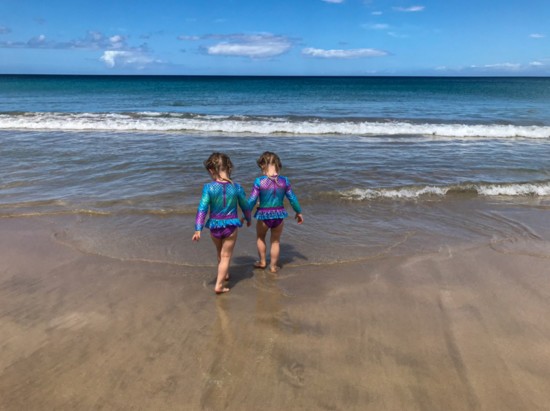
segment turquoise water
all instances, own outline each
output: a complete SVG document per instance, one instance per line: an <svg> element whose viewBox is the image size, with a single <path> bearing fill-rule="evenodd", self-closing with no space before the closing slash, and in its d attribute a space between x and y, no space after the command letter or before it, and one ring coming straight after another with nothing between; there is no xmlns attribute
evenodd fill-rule
<svg viewBox="0 0 550 411"><path fill-rule="evenodd" d="M375 254L413 238L427 244L455 239L468 240L520 234L514 221L504 224L488 210L513 206L545 211L550 201L550 78L324 78L0 76L0 217L20 218L63 215L76 216L79 223L67 230L67 238L84 249L131 258L184 262L195 261L197 257L175 246L183 234L190 232L202 184L209 179L201 163L213 151L227 151L236 166L233 178L249 191L258 170L254 161L263 150L277 151L304 207L307 224L299 229L289 223L287 238L306 248L311 262L337 260ZM327 238L325 249L310 239ZM334 251L331 242L347 246Z"/></svg>
<svg viewBox="0 0 550 411"><path fill-rule="evenodd" d="M154 113L163 117L149 122L144 128L152 131L170 129L166 116L174 115L173 130L185 130L185 122L177 122L181 119L191 119L197 116L239 116L241 128L227 124L215 118L205 117L216 122L222 132L240 133L248 131L247 122L255 122L259 133L271 132L270 121L285 121L296 126L293 130L315 134L324 132L322 126L340 122L367 123L380 122L384 125L377 134L392 133L391 121L416 124L420 122L433 125L450 124L450 136L461 136L460 125L484 124L488 126L509 125L550 126L550 78L386 78L268 77L198 77L66 76L0 76L0 111L3 115L2 128L8 127L10 116L24 113L32 117L32 113L79 113L96 114L89 121L99 122L109 120L99 114L127 113L133 115L118 124L120 128L130 130L145 113ZM70 117L60 117L65 121L72 121L75 129L85 128L86 123ZM362 131L357 127L351 134L369 134L367 126ZM316 120L318 127L308 127L304 120ZM188 129L202 131L200 125ZM42 115L41 120L46 123L49 117ZM209 132L208 126L203 123L203 129ZM23 129L26 125L22 120L19 124Z"/></svg>

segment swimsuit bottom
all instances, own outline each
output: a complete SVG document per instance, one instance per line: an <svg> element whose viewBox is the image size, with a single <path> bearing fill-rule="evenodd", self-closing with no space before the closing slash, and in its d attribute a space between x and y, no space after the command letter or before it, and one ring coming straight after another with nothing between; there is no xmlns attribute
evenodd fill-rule
<svg viewBox="0 0 550 411"><path fill-rule="evenodd" d="M221 240L225 239L229 237L235 232L238 227L236 226L226 226L228 227L218 228L211 228L210 230L211 236Z"/></svg>
<svg viewBox="0 0 550 411"><path fill-rule="evenodd" d="M266 224L267 227L272 229L277 227L285 220L281 218L275 218L277 219L273 219L259 220Z"/></svg>

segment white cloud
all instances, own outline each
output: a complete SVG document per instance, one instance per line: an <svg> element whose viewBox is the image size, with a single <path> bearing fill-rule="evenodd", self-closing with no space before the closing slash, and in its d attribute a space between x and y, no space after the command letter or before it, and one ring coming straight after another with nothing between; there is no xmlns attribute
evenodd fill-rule
<svg viewBox="0 0 550 411"><path fill-rule="evenodd" d="M387 24L381 23L376 23L374 24L365 24L361 27L367 28L365 29L380 30L385 30L390 28L391 27Z"/></svg>
<svg viewBox="0 0 550 411"><path fill-rule="evenodd" d="M197 41L201 39L201 37L200 36L192 35L181 35L177 37L179 39L177 40L188 41Z"/></svg>
<svg viewBox="0 0 550 411"><path fill-rule="evenodd" d="M103 36L100 32L90 31L89 31L87 35L88 39L91 41L93 41L98 42L102 40Z"/></svg>
<svg viewBox="0 0 550 411"><path fill-rule="evenodd" d="M109 42L111 47L115 49L118 49L124 47L125 43L125 39L123 36L119 35L115 35L110 37L109 38Z"/></svg>
<svg viewBox="0 0 550 411"><path fill-rule="evenodd" d="M425 8L425 6L413 6L409 7L394 7L393 9L400 12L416 12L423 11Z"/></svg>
<svg viewBox="0 0 550 411"><path fill-rule="evenodd" d="M121 35L113 35L108 37L100 32L93 31L89 31L84 39L71 42L77 48L107 49L114 50L129 50L130 48L127 44L125 36Z"/></svg>
<svg viewBox="0 0 550 411"><path fill-rule="evenodd" d="M34 48L38 48L47 46L46 37L45 35L41 34L41 35L31 38L27 43L29 47Z"/></svg>
<svg viewBox="0 0 550 411"><path fill-rule="evenodd" d="M517 70L521 68L521 64L515 63L498 63L496 64L490 64L483 66L485 68L494 69L513 70L511 71Z"/></svg>
<svg viewBox="0 0 550 411"><path fill-rule="evenodd" d="M126 37L118 35L107 37L100 32L89 31L84 38L65 41L52 41L42 34L34 37L26 41L4 42L0 42L0 48L32 48L55 49L84 49L99 50L104 49L111 50L115 49L120 50L138 50L143 49L143 45L138 48L129 47L126 43Z"/></svg>
<svg viewBox="0 0 550 411"><path fill-rule="evenodd" d="M267 34L259 34L257 35L237 35L227 36L230 40L221 42L212 46L207 47L206 50L209 55L234 56L257 58L264 58L273 57L284 53L290 49L291 45L290 40L284 37Z"/></svg>
<svg viewBox="0 0 550 411"><path fill-rule="evenodd" d="M0 34L7 34L11 32L11 29L8 27L4 26L0 26Z"/></svg>
<svg viewBox="0 0 550 411"><path fill-rule="evenodd" d="M158 61L143 53L144 52L134 51L107 50L103 52L103 54L100 58L108 67L113 68L123 66L133 66L137 68L143 68L148 65L152 63L160 63Z"/></svg>
<svg viewBox="0 0 550 411"><path fill-rule="evenodd" d="M434 70L440 72L444 72L445 74L462 75L466 74L469 75L517 75L548 74L550 69L549 59L548 61L534 61L525 64L521 63L509 63L511 62L502 63L479 65L473 65L461 67L453 67L443 66L435 67Z"/></svg>
<svg viewBox="0 0 550 411"><path fill-rule="evenodd" d="M136 69L142 69L153 64L162 64L163 62L155 59L149 55L147 44L142 44L136 47L129 46L126 41L126 37L122 35L117 35L107 36L100 32L94 31L88 31L84 38L70 40L65 42L53 41L48 38L43 34L34 37L27 41L0 41L0 48L21 49L41 49L64 50L94 50L103 52L99 58L105 65L111 68L120 67L128 67Z"/></svg>
<svg viewBox="0 0 550 411"><path fill-rule="evenodd" d="M330 3L339 4L344 2L344 0L321 0L328 3Z"/></svg>
<svg viewBox="0 0 550 411"><path fill-rule="evenodd" d="M387 33L390 36L396 38L408 38L409 36L405 34L400 34L396 32L391 31Z"/></svg>
<svg viewBox="0 0 550 411"><path fill-rule="evenodd" d="M542 34L536 33L534 33L529 35L530 38L534 38L538 39L546 37Z"/></svg>
<svg viewBox="0 0 550 411"><path fill-rule="evenodd" d="M389 55L385 51L367 48L343 50L344 49L328 49L306 48L302 50L302 54L307 56L321 58L352 58L375 57L379 57Z"/></svg>
<svg viewBox="0 0 550 411"><path fill-rule="evenodd" d="M487 71L487 70L494 71L518 71L524 68L521 64L517 63L511 63L508 62L504 63L500 63L480 65L472 65L468 68L472 70L476 70Z"/></svg>
<svg viewBox="0 0 550 411"><path fill-rule="evenodd" d="M374 11L370 13L372 14L370 15L379 16L383 14L381 11Z"/></svg>

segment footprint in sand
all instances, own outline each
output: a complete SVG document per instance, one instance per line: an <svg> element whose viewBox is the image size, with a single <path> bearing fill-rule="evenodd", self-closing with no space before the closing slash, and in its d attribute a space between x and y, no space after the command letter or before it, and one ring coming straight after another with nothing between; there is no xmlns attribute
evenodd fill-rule
<svg viewBox="0 0 550 411"><path fill-rule="evenodd" d="M284 365L281 368L282 380L295 387L300 388L304 386L304 379L305 367L301 364L296 362L292 362L292 363Z"/></svg>
<svg viewBox="0 0 550 411"><path fill-rule="evenodd" d="M293 331L295 327L293 322L288 313L288 312L284 311L280 311L276 313L275 313L273 317L274 323L277 327L278 328L284 331L289 332Z"/></svg>

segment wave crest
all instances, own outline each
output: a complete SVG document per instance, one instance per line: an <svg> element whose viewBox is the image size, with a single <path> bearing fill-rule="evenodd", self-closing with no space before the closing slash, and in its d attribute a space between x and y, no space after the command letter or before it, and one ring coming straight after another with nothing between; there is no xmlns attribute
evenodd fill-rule
<svg viewBox="0 0 550 411"><path fill-rule="evenodd" d="M381 199L415 199L431 197L444 197L450 195L475 195L491 197L494 196L511 196L515 197L528 196L537 197L546 196L550 196L550 182L542 182L540 183L517 183L499 184L491 183L469 184L442 186L411 186L391 188L385 188L365 189L357 188L339 192L339 197L346 200L354 200L359 201Z"/></svg>
<svg viewBox="0 0 550 411"><path fill-rule="evenodd" d="M363 119L303 117L219 116L188 113L165 113L151 112L129 113L62 113L50 112L30 113L12 112L0 114L0 129L82 131L98 130L123 132L127 131L180 132L266 135L281 134L304 135L345 135L368 136L406 136L410 135L439 137L468 138L480 137L485 138L550 138L550 126L531 125L494 124L428 123Z"/></svg>

